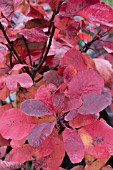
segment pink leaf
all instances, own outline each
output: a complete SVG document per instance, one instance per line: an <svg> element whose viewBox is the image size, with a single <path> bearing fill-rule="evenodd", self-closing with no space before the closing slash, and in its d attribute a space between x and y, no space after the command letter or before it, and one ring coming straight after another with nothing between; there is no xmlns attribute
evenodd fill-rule
<svg viewBox="0 0 113 170"><path fill-rule="evenodd" d="M23 64L17 64L11 69L14 71L19 70L24 67L29 67L29 65Z"/></svg>
<svg viewBox="0 0 113 170"><path fill-rule="evenodd" d="M26 115L22 112L21 111L20 109L14 108L12 109L7 110L9 111L4 112L4 113L0 118L0 132L3 137L7 139L11 139L20 140L27 136L30 131L35 125L37 122L36 118L30 117Z"/></svg>
<svg viewBox="0 0 113 170"><path fill-rule="evenodd" d="M45 72L43 77L44 81L46 84L51 84L49 83L54 84L58 87L62 82L63 84L63 78L62 77L58 75L57 71L51 70L47 72Z"/></svg>
<svg viewBox="0 0 113 170"><path fill-rule="evenodd" d="M61 92L59 88L52 96L52 101L53 105L56 109L57 110L63 110L65 107L65 98L64 93L62 90Z"/></svg>
<svg viewBox="0 0 113 170"><path fill-rule="evenodd" d="M74 48L71 48L70 50L65 53L63 58L61 59L60 63L59 70L58 70L60 75L62 75L63 72L66 67L70 65L74 66L74 67L77 71L86 70L87 68L87 67L83 58L82 53Z"/></svg>
<svg viewBox="0 0 113 170"><path fill-rule="evenodd" d="M0 146L9 146L10 144L10 140L8 140L4 139L0 134Z"/></svg>
<svg viewBox="0 0 113 170"><path fill-rule="evenodd" d="M7 146L4 146L0 147L0 159L6 156L6 154Z"/></svg>
<svg viewBox="0 0 113 170"><path fill-rule="evenodd" d="M58 5L60 0L48 0L50 5L53 11L54 10L58 7Z"/></svg>
<svg viewBox="0 0 113 170"><path fill-rule="evenodd" d="M97 120L95 121L91 124L84 127L79 130L80 135L83 142L85 146L85 151L90 154L96 158L104 158L108 156L109 154L112 155L113 153L113 128L108 125L104 120Z"/></svg>
<svg viewBox="0 0 113 170"><path fill-rule="evenodd" d="M36 147L40 146L47 137L51 134L53 129L55 125L55 122L51 123L47 122L42 122L44 123L41 123L35 126L30 132L28 136L28 141L31 146Z"/></svg>
<svg viewBox="0 0 113 170"><path fill-rule="evenodd" d="M35 95L35 99L37 99L41 101L45 104L46 104L49 103L47 104L52 103L52 96L50 91L52 90L50 90L46 87L44 86L40 86L37 90ZM54 87L56 91L56 85L55 87L53 84L49 84L49 85L53 85L54 86Z"/></svg>
<svg viewBox="0 0 113 170"><path fill-rule="evenodd" d="M113 23L112 19L113 13L113 9L108 5L104 3L99 3L89 6L76 14L79 15L83 17L89 21L99 23L103 25L110 26L108 27L113 27Z"/></svg>
<svg viewBox="0 0 113 170"><path fill-rule="evenodd" d="M76 117L72 120L69 122L71 123L69 123L72 128L82 128L80 127L85 126L94 122L99 116L99 114L95 115L90 115L92 114L88 115L82 115L78 113Z"/></svg>
<svg viewBox="0 0 113 170"><path fill-rule="evenodd" d="M24 164L22 163L11 161L13 162L4 161L0 160L0 169L3 170L13 170L18 169L24 167Z"/></svg>
<svg viewBox="0 0 113 170"><path fill-rule="evenodd" d="M17 83L19 83L21 87L26 88L28 88L32 86L33 84L33 82L30 76L26 73L22 73L20 74L15 74L11 75L6 78L6 84L10 91L11 90L16 90L17 86Z"/></svg>
<svg viewBox="0 0 113 170"><path fill-rule="evenodd" d="M77 110L72 110L65 116L65 120L68 121L72 120L77 116L78 112Z"/></svg>
<svg viewBox="0 0 113 170"><path fill-rule="evenodd" d="M66 128L63 133L63 137L64 145L66 151L72 163L78 163L83 159L84 155L84 147L82 142L76 130L74 130Z"/></svg>
<svg viewBox="0 0 113 170"><path fill-rule="evenodd" d="M103 79L104 79L105 83L109 84L113 84L113 70L112 66L108 60L101 58L98 58L94 59L94 60L96 67L96 69Z"/></svg>
<svg viewBox="0 0 113 170"><path fill-rule="evenodd" d="M52 170L55 169L53 170L58 170L58 169L61 164L63 160L65 155L65 151L63 141L61 140L57 137L55 138L54 139L53 152L47 157L46 158L47 165L48 169Z"/></svg>
<svg viewBox="0 0 113 170"><path fill-rule="evenodd" d="M80 11L81 10L90 5L100 2L99 0L75 0L77 1L73 0L68 0L65 6L65 3L64 6L62 13L61 11L62 16L63 15L67 17L67 16L70 17L75 16L76 12Z"/></svg>
<svg viewBox="0 0 113 170"><path fill-rule="evenodd" d="M103 95L97 93L93 93L91 94L87 94L83 96L83 103L82 105L78 110L79 113L87 115L88 114L95 114L101 111L107 107L107 106L111 104L112 100L112 96L110 101L109 99L108 101L107 97L106 97Z"/></svg>
<svg viewBox="0 0 113 170"><path fill-rule="evenodd" d="M23 146L14 148L11 150L8 156L8 161L12 161L19 162L23 163L30 160L33 160L33 156L32 158L33 154L33 148L28 144L24 144Z"/></svg>
<svg viewBox="0 0 113 170"><path fill-rule="evenodd" d="M45 104L38 100L30 99L26 100L21 104L21 110L25 113L30 116L39 116L40 117L45 115L50 114L50 113L47 108Z"/></svg>
<svg viewBox="0 0 113 170"><path fill-rule="evenodd" d="M19 33L23 35L28 41L33 42L45 42L48 38L49 37L45 34L43 34L45 33L37 28L33 28L31 29L22 29Z"/></svg>
<svg viewBox="0 0 113 170"><path fill-rule="evenodd" d="M3 14L8 20L12 20L11 19L15 11L18 7L23 1L24 0L10 0L6 1L2 0L0 2L0 12L1 10Z"/></svg>
<svg viewBox="0 0 113 170"><path fill-rule="evenodd" d="M64 82L68 84L77 73L77 72L73 65L68 65L70 66L67 66L63 73L64 81Z"/></svg>
<svg viewBox="0 0 113 170"><path fill-rule="evenodd" d="M76 76L75 75L69 84L68 89L69 89L68 92L71 98L77 98L85 94L93 93L95 92L100 93L102 90L104 86L104 82L102 78L100 77L98 73L92 70L87 70L89 71L82 71L77 73Z"/></svg>
<svg viewBox="0 0 113 170"><path fill-rule="evenodd" d="M63 140L61 140L57 137L55 137L54 140L54 142L52 146L52 150L51 154L47 156L44 158L43 157L40 159L36 160L36 163L35 161L34 165L36 168L37 169L42 169L40 168L44 169L53 170L58 170L60 165L61 165L62 162L65 155L64 145L62 141Z"/></svg>

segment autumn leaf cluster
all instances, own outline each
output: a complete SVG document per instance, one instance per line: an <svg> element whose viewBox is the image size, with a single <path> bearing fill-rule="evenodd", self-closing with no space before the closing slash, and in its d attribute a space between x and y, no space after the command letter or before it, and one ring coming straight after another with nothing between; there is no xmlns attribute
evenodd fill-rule
<svg viewBox="0 0 113 170"><path fill-rule="evenodd" d="M65 169L80 170L109 170L113 168L106 163L113 154L113 105L112 101L113 89L113 15L113 9L109 6L99 0L33 0L14 0L4 1L0 0L0 5L0 159L0 170L13 170L21 168L28 169L28 162L32 163L32 169L41 170L61 170ZM66 154L70 161L71 167L64 165ZM104 120L103 109L107 115L107 119Z"/></svg>

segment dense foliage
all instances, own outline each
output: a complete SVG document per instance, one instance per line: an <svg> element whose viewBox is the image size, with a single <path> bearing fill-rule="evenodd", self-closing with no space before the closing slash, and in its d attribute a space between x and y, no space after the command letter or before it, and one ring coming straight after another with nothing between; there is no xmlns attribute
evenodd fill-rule
<svg viewBox="0 0 113 170"><path fill-rule="evenodd" d="M113 105L112 101L113 89L113 8L98 0L10 0L0 0L0 159L0 170L13 170L21 168L25 169L48 170L61 170L65 169L80 170L110 170L112 165L108 163L113 154ZM104 120L105 112L108 117ZM31 169L29 164L32 165Z"/></svg>

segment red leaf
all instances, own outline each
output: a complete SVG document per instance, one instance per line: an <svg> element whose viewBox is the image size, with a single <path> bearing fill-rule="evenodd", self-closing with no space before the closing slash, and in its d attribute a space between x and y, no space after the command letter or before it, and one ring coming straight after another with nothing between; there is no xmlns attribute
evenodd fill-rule
<svg viewBox="0 0 113 170"><path fill-rule="evenodd" d="M14 65L15 66L11 69L14 71L20 70L21 68L25 67L29 67L29 65L23 64L18 64Z"/></svg>
<svg viewBox="0 0 113 170"><path fill-rule="evenodd" d="M63 137L64 145L66 151L72 163L78 163L83 159L84 155L84 147L82 142L76 130L74 130L66 128L63 133Z"/></svg>
<svg viewBox="0 0 113 170"><path fill-rule="evenodd" d="M45 28L49 26L49 21L48 21L43 18L35 18L37 19L32 19L27 21L25 24L25 28L28 29L35 28L36 27L41 28Z"/></svg>
<svg viewBox="0 0 113 170"><path fill-rule="evenodd" d="M64 93L62 90L61 92L59 88L52 96L52 101L53 105L57 111L60 110L61 112L61 110L65 109L65 98Z"/></svg>
<svg viewBox="0 0 113 170"><path fill-rule="evenodd" d="M56 16L54 22L55 22L55 26L60 30L65 30L67 26L68 22L68 18L59 16Z"/></svg>
<svg viewBox="0 0 113 170"><path fill-rule="evenodd" d="M52 9L53 10L57 8L60 0L49 0L49 3Z"/></svg>
<svg viewBox="0 0 113 170"><path fill-rule="evenodd" d="M48 156L44 158L42 158L38 160L37 159L35 163L34 164L34 165L36 168L37 169L45 169L54 170L58 170L60 165L61 165L62 162L65 155L64 145L62 141L58 138L54 138L54 144L52 145L53 149L51 154Z"/></svg>
<svg viewBox="0 0 113 170"><path fill-rule="evenodd" d="M97 115L82 115L78 113L76 117L72 120L69 122L71 123L69 123L72 128L82 128L80 127L85 126L94 122L99 116Z"/></svg>
<svg viewBox="0 0 113 170"><path fill-rule="evenodd" d="M68 0L67 5L66 3L66 7L64 3L64 6L63 11L60 13L63 15L67 17L67 16L70 17L74 16L76 13L77 12L88 6L99 2L99 0L75 0L77 1L73 0Z"/></svg>
<svg viewBox="0 0 113 170"><path fill-rule="evenodd" d="M39 1L38 3L34 3L30 4L30 5L29 13L26 15L34 18L44 18L42 17L46 16L45 10L44 9L42 5L39 5Z"/></svg>
<svg viewBox="0 0 113 170"><path fill-rule="evenodd" d="M103 95L97 93L93 93L91 94L87 94L83 96L83 102L82 106L78 109L78 112L81 114L86 114L84 115L91 114L95 114L101 111L106 108L106 107L112 103L112 98L111 96L111 100L109 100Z"/></svg>
<svg viewBox="0 0 113 170"><path fill-rule="evenodd" d="M38 148L41 155L43 157L47 156L51 154L53 150L54 144L53 138L50 136L46 138L43 142Z"/></svg>
<svg viewBox="0 0 113 170"><path fill-rule="evenodd" d="M1 10L3 14L8 20L12 20L11 19L15 11L23 1L24 0L11 0L5 1L1 0L0 3L0 12Z"/></svg>
<svg viewBox="0 0 113 170"><path fill-rule="evenodd" d="M68 89L68 94L69 94L71 98L77 98L85 94L94 93L94 92L99 93L101 92L104 86L104 82L102 78L100 77L98 73L92 70L88 70L90 71L84 71L78 72L74 78L73 78L69 84L68 88L69 90Z"/></svg>
<svg viewBox="0 0 113 170"><path fill-rule="evenodd" d="M15 74L14 76L14 74L7 77L6 80L6 84L10 91L11 90L16 90L17 86L17 83L19 83L21 87L26 88L28 88L32 86L33 84L33 82L30 76L26 73L22 73L20 74Z"/></svg>
<svg viewBox="0 0 113 170"><path fill-rule="evenodd" d="M108 156L109 154L112 155L113 153L113 128L108 125L104 120L102 121L103 120L99 121L101 120L97 120L93 122L91 122L93 123L84 127L79 130L80 135L85 146L85 151L90 154L96 158L104 158Z"/></svg>
<svg viewBox="0 0 113 170"><path fill-rule="evenodd" d="M92 41L92 36L89 34L87 34L83 32L81 34L79 31L78 35L79 39L83 40L84 42L84 40L91 41Z"/></svg>
<svg viewBox="0 0 113 170"><path fill-rule="evenodd" d="M31 99L27 99L29 100L25 100L21 105L21 110L25 113L30 116L38 116L36 117L40 116L39 117L49 114L50 114L50 113L47 108L44 104L45 103L40 102L42 101Z"/></svg>
<svg viewBox="0 0 113 170"><path fill-rule="evenodd" d="M33 42L45 42L48 38L49 37L45 34L44 33L44 32L40 30L42 29L37 28L33 28L31 29L22 29L19 33L23 35L28 41Z"/></svg>
<svg viewBox="0 0 113 170"><path fill-rule="evenodd" d="M40 86L37 90L35 97L35 99L37 99L44 103L46 107L47 107L50 112L53 112L54 108L53 107L52 99L51 90L44 86ZM56 91L56 86L53 85L54 84L49 84L51 87L51 85L55 86L54 87Z"/></svg>
<svg viewBox="0 0 113 170"><path fill-rule="evenodd" d="M0 63L1 65L4 60L4 57L7 52L6 50L0 50Z"/></svg>
<svg viewBox="0 0 113 170"><path fill-rule="evenodd" d="M1 147L0 148L0 159L6 156L5 153L6 155L7 146L3 146Z"/></svg>
<svg viewBox="0 0 113 170"><path fill-rule="evenodd" d="M63 82L68 84L77 73L77 72L73 65L68 65L70 66L67 66L63 73L64 80L65 81Z"/></svg>
<svg viewBox="0 0 113 170"><path fill-rule="evenodd" d="M31 146L36 147L40 146L47 137L51 134L53 129L55 125L55 122L51 123L47 122L42 122L44 123L41 123L35 126L30 132L28 136L28 141Z"/></svg>
<svg viewBox="0 0 113 170"><path fill-rule="evenodd" d="M20 109L14 108L12 109L11 109L5 112L4 113L0 118L0 132L3 137L7 139L11 139L20 140L27 136L30 131L35 125L37 122L36 118L30 117L26 115L22 112L21 111Z"/></svg>
<svg viewBox="0 0 113 170"><path fill-rule="evenodd" d="M77 116L78 112L77 110L72 110L65 116L65 120L68 121L72 120Z"/></svg>
<svg viewBox="0 0 113 170"><path fill-rule="evenodd" d="M28 144L24 144L23 146L19 146L12 149L8 155L7 159L9 160L7 161L14 161L23 163L30 160L39 159L42 157L44 157L50 155L53 149L53 145L54 146L52 141L51 138L46 138L48 139L44 141L42 145L37 148L34 148Z"/></svg>
<svg viewBox="0 0 113 170"><path fill-rule="evenodd" d="M19 162L23 163L30 160L33 160L33 148L28 144L26 144L20 147L15 148L11 150L8 156L8 161L12 161Z"/></svg>
<svg viewBox="0 0 113 170"><path fill-rule="evenodd" d="M17 162L13 162L15 161L11 162L5 161L0 160L0 169L3 170L13 170L24 167L24 164Z"/></svg>
<svg viewBox="0 0 113 170"><path fill-rule="evenodd" d="M9 146L10 144L10 140L8 140L4 139L0 134L0 146Z"/></svg>
<svg viewBox="0 0 113 170"><path fill-rule="evenodd" d="M77 71L86 70L87 68L87 67L83 58L82 53L74 48L71 48L70 50L66 52L63 58L61 59L59 69L58 71L61 76L63 72L66 67L70 65L74 66L74 67Z"/></svg>
<svg viewBox="0 0 113 170"><path fill-rule="evenodd" d="M100 58L98 58L94 59L94 60L96 67L96 69L103 79L104 79L105 83L109 84L113 84L113 70L112 66L108 60Z"/></svg>
<svg viewBox="0 0 113 170"><path fill-rule="evenodd" d="M67 105L64 109L65 113L66 112L70 110L75 110L79 108L82 104L82 99L80 97L79 99L73 98L74 99L70 99L67 103Z"/></svg>
<svg viewBox="0 0 113 170"><path fill-rule="evenodd" d="M92 5L90 6L77 13L77 15L79 15L83 17L89 21L99 23L103 25L110 26L108 27L113 27L113 23L112 19L113 13L113 9L108 5L104 3L98 3L94 5Z"/></svg>
<svg viewBox="0 0 113 170"><path fill-rule="evenodd" d="M57 170L58 170L58 169L61 164L63 160L65 155L65 151L63 142L57 137L55 138L54 139L53 152L47 157L46 158L48 159L45 159L47 163L47 166L49 170L54 170L52 169Z"/></svg>
<svg viewBox="0 0 113 170"><path fill-rule="evenodd" d="M12 105L10 104L5 104L7 105L0 106L0 116L6 111L12 108Z"/></svg>
<svg viewBox="0 0 113 170"><path fill-rule="evenodd" d="M16 140L12 139L10 143L11 147L13 148L17 148L23 146L23 145L26 141L27 137L25 137L20 140Z"/></svg>
<svg viewBox="0 0 113 170"><path fill-rule="evenodd" d="M44 81L46 84L51 84L49 83L54 84L58 87L62 82L63 84L63 78L62 77L58 75L57 71L51 70L46 72L45 72L43 77Z"/></svg>

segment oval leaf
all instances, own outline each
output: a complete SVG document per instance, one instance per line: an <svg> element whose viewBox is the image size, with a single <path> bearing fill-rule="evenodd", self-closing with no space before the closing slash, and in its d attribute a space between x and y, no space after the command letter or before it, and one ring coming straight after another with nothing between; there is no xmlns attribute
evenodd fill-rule
<svg viewBox="0 0 113 170"><path fill-rule="evenodd" d="M68 92L71 98L78 98L85 94L93 93L95 92L100 93L104 87L104 81L96 71L90 70L86 70L88 71L82 71L78 72L76 76L73 78L69 84L68 89L69 89Z"/></svg>
<svg viewBox="0 0 113 170"><path fill-rule="evenodd" d="M0 169L3 170L13 170L18 169L24 167L24 164L22 163L16 162L12 161L14 162L4 161L0 160Z"/></svg>
<svg viewBox="0 0 113 170"><path fill-rule="evenodd" d="M47 108L41 101L33 99L27 99L29 100L25 100L21 105L21 110L25 113L30 116L39 116L40 117L45 115L50 114L50 113Z"/></svg>
<svg viewBox="0 0 113 170"><path fill-rule="evenodd" d="M28 136L28 141L31 146L36 147L40 146L47 137L51 134L53 129L55 125L55 122L51 123L47 122L43 122L43 123L36 125L30 132Z"/></svg>
<svg viewBox="0 0 113 170"><path fill-rule="evenodd" d="M111 101L107 99L108 98L103 95L97 93L93 93L91 94L86 94L83 98L83 103L82 105L78 110L79 113L87 115L88 114L95 114L103 110L104 109L109 105L110 105L112 101L112 97L111 96Z"/></svg>
<svg viewBox="0 0 113 170"><path fill-rule="evenodd" d="M21 87L26 88L28 88L32 86L33 84L33 82L30 76L26 73L21 73L23 74L15 74L11 75L6 78L6 84L10 91L11 90L16 90L17 86L17 83L19 83Z"/></svg>
<svg viewBox="0 0 113 170"><path fill-rule="evenodd" d="M113 9L108 5L104 3L99 3L89 6L83 10L77 13L77 15L79 15L87 19L88 21L100 23L100 24L105 25L111 27L113 27L113 22L112 18L113 14Z"/></svg>
<svg viewBox="0 0 113 170"><path fill-rule="evenodd" d="M28 41L33 42L45 42L47 40L48 36L45 34L43 34L45 33L37 28L32 28L30 29L23 29L20 31L20 35L21 33Z"/></svg>
<svg viewBox="0 0 113 170"><path fill-rule="evenodd" d="M30 117L24 114L20 109L14 108L12 109L11 109L5 112L4 113L0 118L0 132L3 137L7 139L11 139L20 140L27 136L32 128L36 125L34 124L38 122L37 121L34 117Z"/></svg>
<svg viewBox="0 0 113 170"><path fill-rule="evenodd" d="M76 130L74 130L66 128L63 133L63 137L64 145L66 151L72 163L78 163L83 159L84 155L84 147L82 142Z"/></svg>

